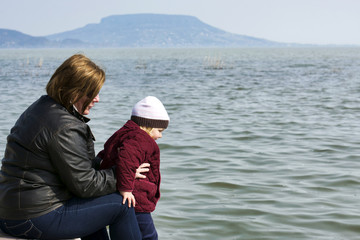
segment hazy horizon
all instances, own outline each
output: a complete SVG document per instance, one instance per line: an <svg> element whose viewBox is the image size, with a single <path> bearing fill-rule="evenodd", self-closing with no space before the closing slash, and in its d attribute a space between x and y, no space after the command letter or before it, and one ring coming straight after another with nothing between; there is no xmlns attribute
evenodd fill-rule
<svg viewBox="0 0 360 240"><path fill-rule="evenodd" d="M122 2L115 0L105 0L101 2L93 0L79 0L75 1L65 0L60 2L44 0L14 0L10 1L3 1L0 10L0 28L15 30L33 36L44 36L76 29L92 23L99 23L101 19L113 15L117 15L143 13L187 15L196 17L205 23L231 33L250 36L278 42L291 43L318 44L336 44L340 45L347 44L360 44L360 31L358 31L360 1L354 0L295 0L291 1L285 0L274 0L270 1L264 0L199 0L195 1L185 0L180 1L176 0L170 2L163 0L138 0Z"/></svg>

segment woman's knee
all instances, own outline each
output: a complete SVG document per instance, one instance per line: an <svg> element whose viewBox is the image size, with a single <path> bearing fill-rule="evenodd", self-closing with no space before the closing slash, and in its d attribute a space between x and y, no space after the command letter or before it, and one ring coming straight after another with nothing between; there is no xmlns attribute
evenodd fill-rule
<svg viewBox="0 0 360 240"><path fill-rule="evenodd" d="M127 203L123 204L123 198L120 194L116 193L112 194L110 194L102 197L100 197L104 199L99 199L101 203L102 201L106 210L104 211L109 211L116 216L121 217L126 216L129 214L135 214L133 206L129 208Z"/></svg>

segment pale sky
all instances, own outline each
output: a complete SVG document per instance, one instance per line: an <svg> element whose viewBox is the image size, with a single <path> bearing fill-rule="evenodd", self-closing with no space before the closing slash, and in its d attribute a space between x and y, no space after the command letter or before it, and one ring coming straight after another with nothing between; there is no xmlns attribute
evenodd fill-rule
<svg viewBox="0 0 360 240"><path fill-rule="evenodd" d="M360 45L360 0L100 0L0 0L0 28L10 29L34 36L43 36L75 29L90 23L99 23L102 18L112 15L143 13L176 14L193 16L210 25L232 33L251 36L279 42L294 43L323 44L353 44Z"/></svg>

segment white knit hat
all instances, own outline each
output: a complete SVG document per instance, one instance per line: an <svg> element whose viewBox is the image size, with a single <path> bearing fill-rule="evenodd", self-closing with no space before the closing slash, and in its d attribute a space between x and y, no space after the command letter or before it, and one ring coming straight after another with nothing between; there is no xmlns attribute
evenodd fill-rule
<svg viewBox="0 0 360 240"><path fill-rule="evenodd" d="M158 128L167 128L169 123L170 119L166 110L160 100L153 96L149 96L136 103L132 110L131 119L140 126Z"/></svg>

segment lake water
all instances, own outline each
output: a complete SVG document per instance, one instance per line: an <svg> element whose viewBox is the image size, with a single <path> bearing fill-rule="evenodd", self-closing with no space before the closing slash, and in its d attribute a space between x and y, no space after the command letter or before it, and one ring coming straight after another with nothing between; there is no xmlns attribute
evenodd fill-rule
<svg viewBox="0 0 360 240"><path fill-rule="evenodd" d="M128 120L133 104L148 95L156 96L165 104L171 119L169 127L158 142L161 150L162 196L153 215L160 239L246 239L260 240L305 239L327 240L334 239L360 239L360 48L326 48L284 49L86 49L81 51L68 49L37 50L0 50L0 89L1 93L0 146L2 159L8 133L18 117L28 105L45 93L45 86L55 69L68 57L75 53L82 52L104 68L107 74L107 80L100 94L100 102L92 109L90 125L96 138L96 152L100 151L107 138Z"/></svg>

